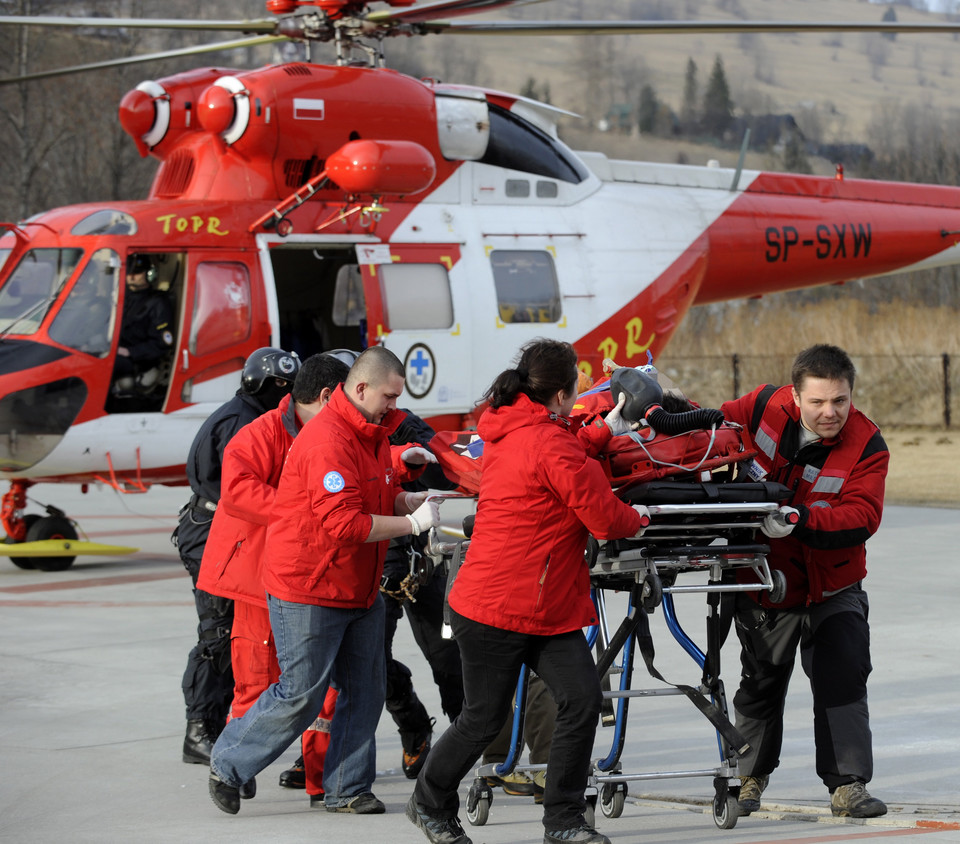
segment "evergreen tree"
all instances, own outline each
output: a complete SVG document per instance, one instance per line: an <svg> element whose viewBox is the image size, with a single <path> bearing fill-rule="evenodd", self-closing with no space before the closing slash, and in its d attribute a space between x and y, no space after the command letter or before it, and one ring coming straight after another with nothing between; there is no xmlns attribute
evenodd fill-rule
<svg viewBox="0 0 960 844"><path fill-rule="evenodd" d="M895 22L898 20L894 6L889 6L882 17L883 22ZM896 32L888 32L883 33L883 37L890 41L894 41L896 38Z"/></svg>
<svg viewBox="0 0 960 844"><path fill-rule="evenodd" d="M698 88L697 77L697 66L692 58L688 58L684 81L683 102L681 110L681 120L685 131L689 131L694 128L698 118L697 101Z"/></svg>
<svg viewBox="0 0 960 844"><path fill-rule="evenodd" d="M706 89L703 102L703 125L706 132L715 137L721 138L732 122L733 114L733 104L725 74L721 57L717 55Z"/></svg>
<svg viewBox="0 0 960 844"><path fill-rule="evenodd" d="M800 131L790 131L784 146L783 163L784 170L788 172L808 174L812 174L812 169L806 154L804 139Z"/></svg>
<svg viewBox="0 0 960 844"><path fill-rule="evenodd" d="M641 91L638 110L638 126L641 133L651 134L655 132L657 127L657 121L660 105L654 88L651 85L645 84Z"/></svg>

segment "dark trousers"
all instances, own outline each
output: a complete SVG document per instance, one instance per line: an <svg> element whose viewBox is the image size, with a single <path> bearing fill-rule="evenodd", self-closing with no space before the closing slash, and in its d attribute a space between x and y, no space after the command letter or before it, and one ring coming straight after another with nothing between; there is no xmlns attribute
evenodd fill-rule
<svg viewBox="0 0 960 844"><path fill-rule="evenodd" d="M459 716L434 745L415 788L416 801L430 814L444 819L456 816L459 805L458 786L503 726L503 716L514 694L521 667L524 663L543 679L557 703L557 722L549 757L544 802L544 827L550 831L577 828L583 823L584 796L602 698L600 682L589 647L581 630L553 636L536 636L509 631L475 622L452 612L451 625L461 653L464 687L464 706Z"/></svg>
<svg viewBox="0 0 960 844"><path fill-rule="evenodd" d="M752 748L738 763L742 775L768 776L779 764L783 733L783 716L786 694L798 647L804 672L809 678L813 699L817 772L829 790L856 780L869 783L873 772L872 742L867 701L867 679L872 669L869 648L868 603L866 594L857 584L815 605L782 610L764 609L745 595L738 596L735 622L741 645L742 676L734 701L737 727Z"/></svg>

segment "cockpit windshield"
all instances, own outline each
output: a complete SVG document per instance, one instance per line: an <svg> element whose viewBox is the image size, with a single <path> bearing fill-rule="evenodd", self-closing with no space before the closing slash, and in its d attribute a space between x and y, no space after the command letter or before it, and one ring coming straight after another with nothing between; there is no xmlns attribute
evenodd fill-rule
<svg viewBox="0 0 960 844"><path fill-rule="evenodd" d="M75 248L42 248L31 250L24 255L0 290L0 333L28 335L36 332L57 295L73 272L82 256L82 250Z"/></svg>
<svg viewBox="0 0 960 844"><path fill-rule="evenodd" d="M103 248L94 253L66 298L49 329L50 338L58 343L102 358L109 352L116 320L120 258L112 249Z"/></svg>

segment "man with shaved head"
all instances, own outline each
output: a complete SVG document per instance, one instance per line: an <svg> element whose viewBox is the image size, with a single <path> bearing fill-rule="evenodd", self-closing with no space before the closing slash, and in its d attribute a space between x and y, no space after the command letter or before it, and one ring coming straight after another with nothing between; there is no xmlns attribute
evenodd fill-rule
<svg viewBox="0 0 960 844"><path fill-rule="evenodd" d="M281 674L241 718L230 721L212 751L209 790L213 803L230 815L239 812L241 786L278 758L317 716L332 678L340 690L324 772L325 810L361 814L383 813L384 805L371 793L375 774L375 732L385 700L384 607L379 588L388 541L394 537L418 535L439 523L438 502L425 500L425 493L407 493L400 488L400 472L393 467L388 437L405 417L395 406L404 386L404 367L397 357L383 347L372 347L360 355L343 384L333 394L324 411L309 422L293 442L282 473L268 527L263 579Z"/></svg>

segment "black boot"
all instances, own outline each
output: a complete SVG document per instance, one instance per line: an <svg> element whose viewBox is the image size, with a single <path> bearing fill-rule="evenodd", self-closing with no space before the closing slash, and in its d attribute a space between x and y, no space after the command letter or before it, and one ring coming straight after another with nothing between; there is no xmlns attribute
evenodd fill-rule
<svg viewBox="0 0 960 844"><path fill-rule="evenodd" d="M204 719L188 719L183 746L183 762L193 764L201 764L210 765L210 756L215 739L211 735Z"/></svg>

